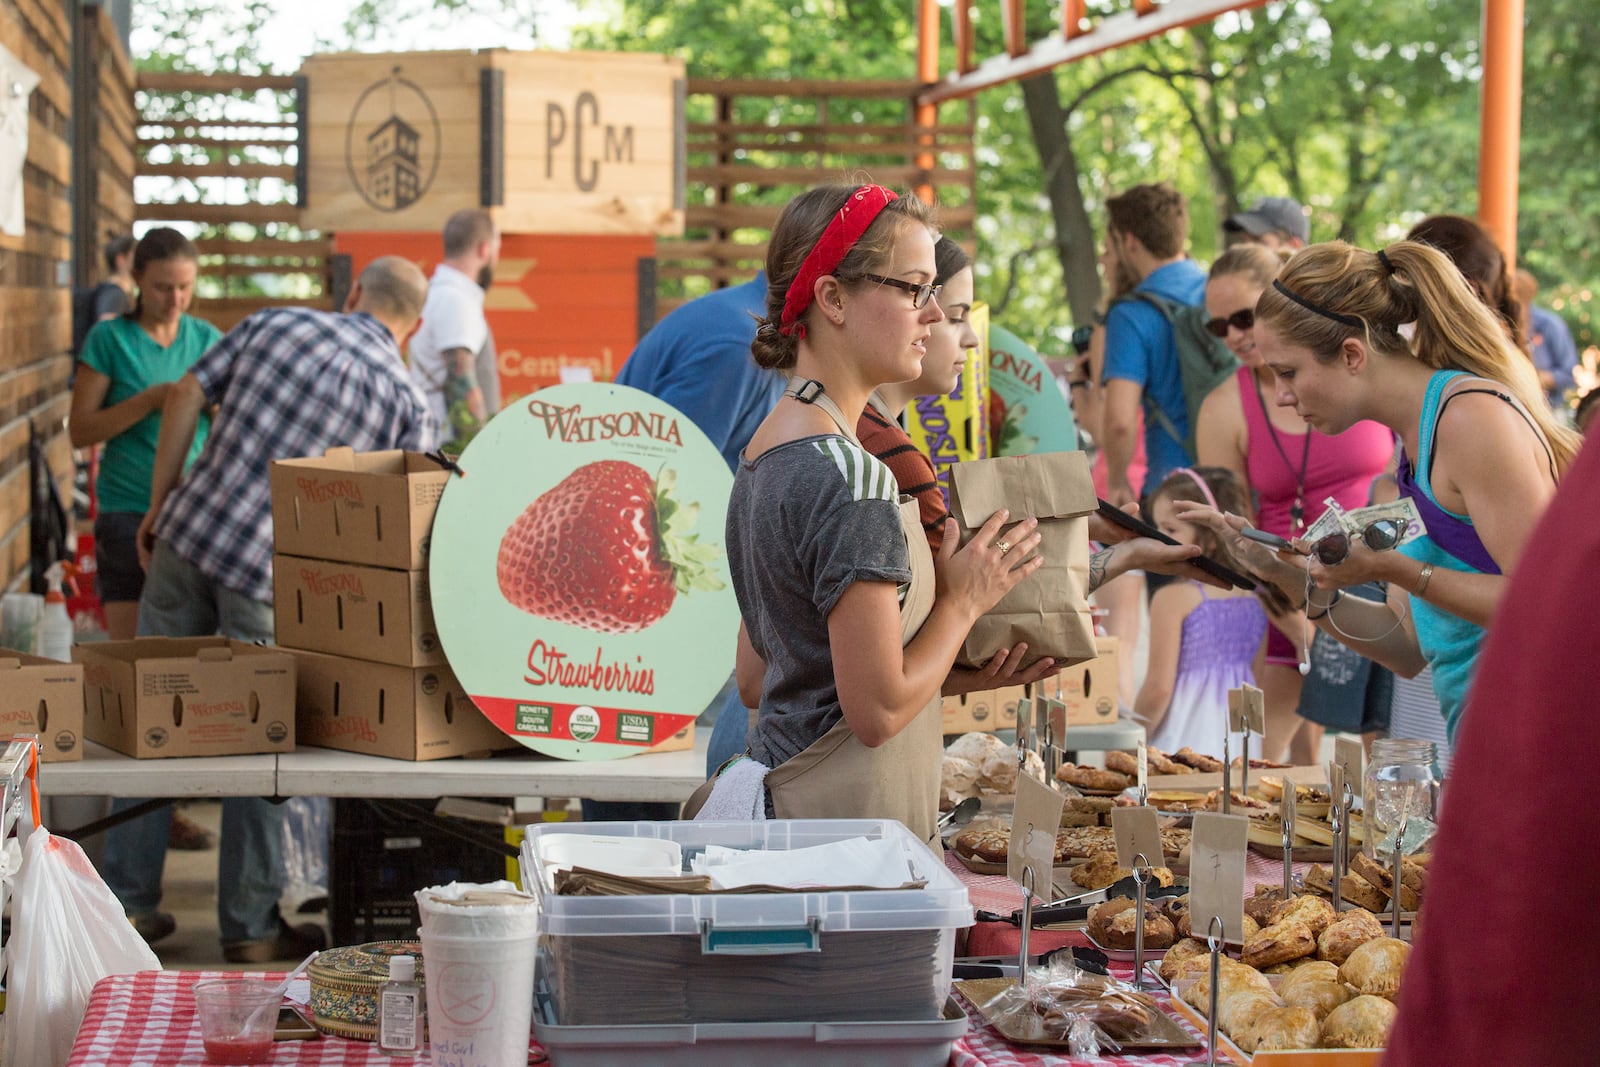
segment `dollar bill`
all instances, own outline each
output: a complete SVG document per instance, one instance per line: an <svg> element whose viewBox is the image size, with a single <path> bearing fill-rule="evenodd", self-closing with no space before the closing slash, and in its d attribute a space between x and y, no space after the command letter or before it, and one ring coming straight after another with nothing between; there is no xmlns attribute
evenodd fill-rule
<svg viewBox="0 0 1600 1067"><path fill-rule="evenodd" d="M1345 513L1335 498L1331 496L1324 501L1325 509L1313 524L1302 535L1307 542L1313 544L1330 534L1345 528L1343 518Z"/></svg>
<svg viewBox="0 0 1600 1067"><path fill-rule="evenodd" d="M1413 500L1401 497L1395 501L1358 508L1343 513L1342 520L1347 530L1353 537L1375 522L1387 519L1404 523L1404 531L1398 544L1406 544L1424 535L1427 531Z"/></svg>

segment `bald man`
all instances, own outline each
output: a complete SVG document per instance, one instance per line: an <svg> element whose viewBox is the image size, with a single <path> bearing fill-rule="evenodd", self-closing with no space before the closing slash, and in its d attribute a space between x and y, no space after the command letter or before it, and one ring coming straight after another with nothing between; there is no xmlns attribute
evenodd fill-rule
<svg viewBox="0 0 1600 1067"><path fill-rule="evenodd" d="M269 465L275 459L321 455L333 445L360 451L426 448L438 427L410 379L402 358L403 345L417 327L428 284L417 266L399 257L383 257L363 270L341 314L307 309L269 309L243 320L174 383L163 409L151 490L151 508L139 528L139 551L147 572L138 618L139 636L191 637L218 634L248 643L274 638ZM301 957L321 944L317 928L291 928L279 917L277 903L283 884L281 808L259 798L225 799L219 855L219 924L226 960L240 964ZM105 878L146 940L157 940L175 929L171 916L158 911L170 808L110 830L105 853ZM200 414L208 405L216 409L210 436L192 467L179 478Z"/></svg>

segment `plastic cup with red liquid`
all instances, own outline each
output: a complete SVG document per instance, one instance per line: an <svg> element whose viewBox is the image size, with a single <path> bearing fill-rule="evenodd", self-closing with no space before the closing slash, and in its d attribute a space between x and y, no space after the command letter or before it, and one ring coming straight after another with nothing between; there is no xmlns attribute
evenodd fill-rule
<svg viewBox="0 0 1600 1067"><path fill-rule="evenodd" d="M275 983L245 978L225 978L198 982L194 989L207 1063L234 1065L269 1063L273 1052L275 1025L282 994Z"/></svg>

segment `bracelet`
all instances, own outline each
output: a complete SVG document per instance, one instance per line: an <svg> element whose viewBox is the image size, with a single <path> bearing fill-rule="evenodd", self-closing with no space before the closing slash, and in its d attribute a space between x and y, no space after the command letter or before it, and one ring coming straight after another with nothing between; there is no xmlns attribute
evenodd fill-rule
<svg viewBox="0 0 1600 1067"><path fill-rule="evenodd" d="M1425 563L1419 573L1418 582L1414 591L1413 595L1419 597L1423 596L1428 586L1435 568L1432 563Z"/></svg>
<svg viewBox="0 0 1600 1067"><path fill-rule="evenodd" d="M1328 615L1332 609L1344 596L1344 589L1337 589L1332 597L1318 614L1307 614L1307 621L1316 621ZM1310 601L1308 596L1307 601L1307 607L1310 608Z"/></svg>

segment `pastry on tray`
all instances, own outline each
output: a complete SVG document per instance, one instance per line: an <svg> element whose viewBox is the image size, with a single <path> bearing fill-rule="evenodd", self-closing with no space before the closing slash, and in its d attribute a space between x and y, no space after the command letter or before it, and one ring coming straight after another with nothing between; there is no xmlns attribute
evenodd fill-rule
<svg viewBox="0 0 1600 1067"><path fill-rule="evenodd" d="M1320 1027L1319 1018L1314 1011L1304 1006L1287 1005L1260 1013L1239 1032L1231 1036L1241 1049L1247 1052L1306 1049L1316 1048L1320 1041Z"/></svg>
<svg viewBox="0 0 1600 1067"><path fill-rule="evenodd" d="M1090 827L1070 827L1061 829L1056 833L1057 847L1057 854L1064 859L1087 859L1099 852L1115 849L1115 840L1113 831L1110 827L1100 826Z"/></svg>
<svg viewBox="0 0 1600 1067"><path fill-rule="evenodd" d="M1376 996L1360 995L1333 1009L1323 1022L1321 1044L1327 1048L1380 1048L1386 1046L1388 1033L1398 1011L1391 1001Z"/></svg>
<svg viewBox="0 0 1600 1067"><path fill-rule="evenodd" d="M1374 914L1364 909L1357 908L1347 912L1323 931L1318 937L1317 959L1328 961L1336 965L1343 964L1355 949L1367 942L1384 936L1384 929Z"/></svg>
<svg viewBox="0 0 1600 1067"><path fill-rule="evenodd" d="M1341 900L1372 912L1382 912L1387 901L1386 894L1356 874L1347 874L1340 881ZM1332 896L1332 873L1330 869L1314 863L1303 879L1306 888L1321 895Z"/></svg>
<svg viewBox="0 0 1600 1067"><path fill-rule="evenodd" d="M1400 989L1402 974L1412 948L1408 943L1389 937L1380 937L1366 942L1355 949L1340 967L1340 978L1359 993L1393 999Z"/></svg>
<svg viewBox="0 0 1600 1067"><path fill-rule="evenodd" d="M1310 928L1314 937L1319 935L1338 919L1329 901L1310 894L1301 894L1281 903L1270 913L1266 925L1270 926L1289 921L1302 922Z"/></svg>
<svg viewBox="0 0 1600 1067"><path fill-rule="evenodd" d="M1108 792L1120 792L1133 784L1129 776L1111 770L1064 763L1056 772L1056 778L1077 788Z"/></svg>
<svg viewBox="0 0 1600 1067"><path fill-rule="evenodd" d="M1229 792L1231 814L1241 814L1253 817L1274 814L1273 805L1258 797L1251 796L1234 789ZM1223 807L1221 788L1208 793L1206 797L1206 810L1221 812Z"/></svg>
<svg viewBox="0 0 1600 1067"><path fill-rule="evenodd" d="M1254 989L1246 989L1225 994L1219 998L1218 1011L1218 1026L1231 1036L1243 1034L1262 1014L1282 1006L1281 1000L1271 991L1264 992Z"/></svg>
<svg viewBox="0 0 1600 1067"><path fill-rule="evenodd" d="M1136 781L1139 773L1139 766L1137 758L1134 753L1118 750L1109 750L1104 755L1104 761L1106 769L1129 776Z"/></svg>
<svg viewBox="0 0 1600 1067"><path fill-rule="evenodd" d="M1174 760L1164 752L1152 746L1147 746L1146 751L1147 763L1151 772L1158 775L1194 774L1199 772L1195 768Z"/></svg>
<svg viewBox="0 0 1600 1067"><path fill-rule="evenodd" d="M1117 866L1115 851L1105 851L1094 854L1087 863L1074 868L1071 873L1072 882L1087 889L1103 889L1125 878L1131 877L1134 873L1131 869ZM1168 867L1151 868L1150 885L1164 887L1172 885L1176 877Z"/></svg>
<svg viewBox="0 0 1600 1067"><path fill-rule="evenodd" d="M1010 829L1003 827L973 827L964 830L953 839L952 846L957 852L980 861L1002 863L1007 861L1009 853Z"/></svg>
<svg viewBox="0 0 1600 1067"><path fill-rule="evenodd" d="M1149 805L1159 811L1175 814L1183 814L1205 810L1206 794L1198 792L1183 790L1153 790L1148 793L1146 798Z"/></svg>
<svg viewBox="0 0 1600 1067"><path fill-rule="evenodd" d="M1258 924L1267 925L1272 912L1284 901L1282 886L1273 886L1263 883L1257 885L1254 895L1247 897L1244 903L1245 914L1254 919Z"/></svg>
<svg viewBox="0 0 1600 1067"><path fill-rule="evenodd" d="M1109 814L1115 805L1115 798L1094 796L1064 796L1063 811L1103 815Z"/></svg>
<svg viewBox="0 0 1600 1067"><path fill-rule="evenodd" d="M1208 932L1204 930L1192 930L1190 914L1186 908L1182 915L1175 920L1175 925L1179 936L1204 938ZM1229 940L1234 941L1247 941L1259 934L1261 927L1247 915L1243 919L1243 929L1241 938L1230 935Z"/></svg>
<svg viewBox="0 0 1600 1067"><path fill-rule="evenodd" d="M1311 1010L1319 1021L1323 1019L1337 1007L1354 997L1355 993L1340 981L1313 980L1300 983L1287 991L1280 988L1280 994L1286 1005L1302 1007Z"/></svg>
<svg viewBox="0 0 1600 1067"><path fill-rule="evenodd" d="M1290 991L1305 982L1324 981L1335 982L1339 981L1338 966L1325 961L1303 958L1296 961L1281 980L1277 988L1280 996L1285 996Z"/></svg>
<svg viewBox="0 0 1600 1067"><path fill-rule="evenodd" d="M1351 856L1350 865L1351 870L1383 893L1386 898L1392 898L1394 891L1394 881L1392 873L1388 866L1379 863L1360 851ZM1402 858L1402 883L1399 890L1402 911L1414 912L1420 903L1416 889L1404 885L1404 862Z"/></svg>
<svg viewBox="0 0 1600 1067"><path fill-rule="evenodd" d="M1189 747L1185 747L1172 754L1171 758L1176 762L1189 766L1199 772L1208 773L1220 773L1224 768L1222 761L1210 756L1195 752Z"/></svg>
<svg viewBox="0 0 1600 1067"><path fill-rule="evenodd" d="M1275 998L1275 994L1267 977L1254 969L1226 956L1222 956L1219 961L1219 1001L1237 993L1253 990ZM1183 990L1182 998L1203 1015L1209 1012L1210 975L1208 968L1200 971L1197 980Z"/></svg>
<svg viewBox="0 0 1600 1067"><path fill-rule="evenodd" d="M1262 928L1256 936L1245 941L1240 960L1247 965L1259 968L1312 955L1316 948L1316 940L1309 927L1303 922L1289 921Z"/></svg>
<svg viewBox="0 0 1600 1067"><path fill-rule="evenodd" d="M1189 847L1192 841L1192 830L1182 827L1167 827L1160 830L1160 834L1164 855L1170 857L1181 856Z"/></svg>
<svg viewBox="0 0 1600 1067"><path fill-rule="evenodd" d="M1110 916L1095 939L1103 946L1112 949L1130 950L1135 949L1137 908L1129 907ZM1144 933L1144 947L1148 950L1166 950L1177 940L1173 924L1156 908L1147 904L1145 912Z"/></svg>
<svg viewBox="0 0 1600 1067"><path fill-rule="evenodd" d="M1195 967L1209 967L1210 950L1205 941L1189 937L1177 941L1166 953L1161 963L1159 971L1161 978L1171 984L1188 971Z"/></svg>

